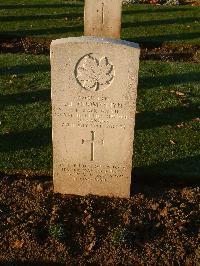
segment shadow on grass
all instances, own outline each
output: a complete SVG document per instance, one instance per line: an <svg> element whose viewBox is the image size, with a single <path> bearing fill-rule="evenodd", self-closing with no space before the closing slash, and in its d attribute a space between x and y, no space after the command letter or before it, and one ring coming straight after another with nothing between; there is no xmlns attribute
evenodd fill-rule
<svg viewBox="0 0 200 266"><path fill-rule="evenodd" d="M13 36L18 37L18 36L22 37L35 36L45 36L52 35L57 34L55 35L70 33L72 34L76 32L81 34L82 33L83 33L84 28L82 24L78 25L69 26L63 27L46 28L34 29L13 30L9 30L3 31L0 33L4 35L4 37ZM172 42L179 41L191 40L199 38L199 33L197 32L187 32L189 33L171 34L156 35L150 36L144 36L132 38L126 38L127 41L143 43L142 44L154 43L154 45L161 45L165 42ZM123 35L123 27L122 29L122 37ZM144 22L144 24L146 23L148 22ZM137 22L135 25L138 24Z"/></svg>
<svg viewBox="0 0 200 266"><path fill-rule="evenodd" d="M0 106L16 105L21 104L28 104L40 101L50 101L51 97L51 95L50 90L40 90L36 91L33 91L20 93L4 95L0 95Z"/></svg>
<svg viewBox="0 0 200 266"><path fill-rule="evenodd" d="M0 135L1 142L0 143L0 148L1 152L7 152L20 150L27 149L43 147L47 146L51 144L51 128L34 128L36 129L22 131L22 132L12 132L8 134Z"/></svg>
<svg viewBox="0 0 200 266"><path fill-rule="evenodd" d="M173 126L177 125L179 123L186 122L198 117L199 115L199 110L198 106L193 106L185 107L181 106L179 107L173 107L160 110L156 111L149 111L143 112L136 114L136 130L151 129L151 128L160 127L164 125L168 125Z"/></svg>
<svg viewBox="0 0 200 266"><path fill-rule="evenodd" d="M0 17L0 22L6 22L21 21L38 20L56 19L66 19L64 18L70 19L68 18L73 19L81 17L83 17L83 13L65 13L61 14L53 14L37 15L15 16L10 16Z"/></svg>
<svg viewBox="0 0 200 266"><path fill-rule="evenodd" d="M175 18L171 19L157 20L144 21L126 22L122 23L122 28L127 28L143 26L150 26L161 25L174 24L178 24L195 23L193 22L198 21L198 18L192 17L187 17L185 18Z"/></svg>
<svg viewBox="0 0 200 266"><path fill-rule="evenodd" d="M54 34L61 34L71 32L69 33L78 32L83 32L83 25L72 25L74 26L58 27L60 26L53 28L47 28L37 29L27 30L28 29L19 30L7 31L1 32L6 36L19 36L23 37L30 36L49 35Z"/></svg>
<svg viewBox="0 0 200 266"><path fill-rule="evenodd" d="M6 22L21 21L38 20L59 19L63 19L67 18L68 19L83 18L83 13L65 13L61 14L54 14L36 15L16 16L10 16L0 17L0 22ZM142 26L154 26L160 24L158 25L175 24L179 24L192 23L199 20L198 19L197 17L187 17L185 18L174 18L170 19L158 20L138 21L132 22L134 21L123 22L122 24L122 28L128 28Z"/></svg>
<svg viewBox="0 0 200 266"><path fill-rule="evenodd" d="M136 14L153 13L163 13L170 12L168 13L175 12L190 11L194 9L191 7L183 8L185 7L179 7L175 8L171 7L166 8L160 7L159 9L157 8L152 7L148 9L141 9L137 10L135 9L129 10L125 10L121 13L124 15L132 15Z"/></svg>
<svg viewBox="0 0 200 266"><path fill-rule="evenodd" d="M148 36L143 36L139 37L131 38L126 39L127 41L143 43L150 43L154 42L156 45L156 43L161 45L162 44L165 42L180 41L190 40L194 39L199 38L199 32L187 32L189 33L171 34L156 35Z"/></svg>
<svg viewBox="0 0 200 266"><path fill-rule="evenodd" d="M135 167L132 172L131 194L135 193L135 184L139 184L143 183L153 185L151 184L155 182L158 186L162 183L170 185L171 184L188 184L188 185L196 183L196 184L200 184L200 155L195 156L187 157L174 160L160 162L153 164L149 166Z"/></svg>
<svg viewBox="0 0 200 266"><path fill-rule="evenodd" d="M31 64L29 65L19 65L8 67L6 67L0 68L0 76L3 75L23 74L39 72L46 72L50 71L50 65L48 64Z"/></svg>
<svg viewBox="0 0 200 266"><path fill-rule="evenodd" d="M166 86L166 87L175 85L176 84L189 83L200 82L200 72L187 72L187 73L164 75L160 76L140 77L139 80L139 89L137 90L144 89L142 88L148 89L162 86L162 87Z"/></svg>
<svg viewBox="0 0 200 266"><path fill-rule="evenodd" d="M65 8L63 7L70 8L79 7L83 7L83 4L79 3L61 3L59 4L19 4L15 5L17 4L0 5L0 9L18 9L35 8Z"/></svg>

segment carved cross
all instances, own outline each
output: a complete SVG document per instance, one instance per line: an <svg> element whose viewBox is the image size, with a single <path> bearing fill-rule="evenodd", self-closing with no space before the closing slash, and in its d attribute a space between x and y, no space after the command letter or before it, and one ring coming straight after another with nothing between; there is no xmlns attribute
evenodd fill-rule
<svg viewBox="0 0 200 266"><path fill-rule="evenodd" d="M86 143L90 143L91 145L91 161L94 161L94 153L95 143L97 144L99 143L103 145L104 144L104 140L98 141L95 140L95 131L91 131L91 140L86 140L82 139L82 144Z"/></svg>
<svg viewBox="0 0 200 266"><path fill-rule="evenodd" d="M122 0L85 0L84 23L84 35L87 36L96 36L103 37L120 39L121 23Z"/></svg>

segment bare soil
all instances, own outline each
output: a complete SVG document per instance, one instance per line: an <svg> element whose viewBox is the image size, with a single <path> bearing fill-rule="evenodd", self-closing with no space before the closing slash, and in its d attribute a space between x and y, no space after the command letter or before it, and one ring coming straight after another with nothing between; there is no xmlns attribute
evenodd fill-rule
<svg viewBox="0 0 200 266"><path fill-rule="evenodd" d="M168 61L189 62L200 63L200 45L182 45L162 44L155 44L149 43L141 44L140 43L141 51L141 60L151 60ZM9 52L12 53L17 53L40 54L49 54L51 40L48 39L24 37L23 38L15 37L10 37L0 36L0 52L5 53Z"/></svg>
<svg viewBox="0 0 200 266"><path fill-rule="evenodd" d="M199 207L200 199L200 187L193 185L177 185L162 183L147 184L135 182L133 194L130 199L125 199L90 196L85 197L56 194L53 191L53 183L51 178L25 178L21 176L6 176L2 174L0 184L0 265L7 265L136 265L200 265L200 211Z"/></svg>

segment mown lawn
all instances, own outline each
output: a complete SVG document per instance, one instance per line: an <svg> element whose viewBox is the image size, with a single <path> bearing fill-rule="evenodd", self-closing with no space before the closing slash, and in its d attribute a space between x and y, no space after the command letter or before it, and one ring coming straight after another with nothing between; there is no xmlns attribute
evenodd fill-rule
<svg viewBox="0 0 200 266"><path fill-rule="evenodd" d="M199 119L200 107L200 85L199 81L200 73L200 67L198 64L180 63L172 63L149 61L143 61L140 66L137 108L135 142L135 174L143 176L145 175L152 176L186 178L198 178L200 170L200 123ZM50 86L50 72L49 57L44 55L36 56L21 54L0 54L0 61L0 170L4 171L9 170L31 170L52 173L51 123Z"/></svg>
<svg viewBox="0 0 200 266"><path fill-rule="evenodd" d="M150 61L143 61L140 66L135 139L134 175L147 176L198 178L200 170L200 135L199 131L200 95L200 87L199 83L200 65L189 63L170 63ZM0 54L0 171L30 170L34 172L39 171L52 174L51 118L50 91L50 72L49 57L44 55L37 56L22 54ZM9 0L0 2L0 37L4 38L15 37L26 37L49 40L63 37L83 35L83 1L45 0ZM122 38L153 46L169 43L181 46L189 45L200 46L199 22L200 7L184 6L172 6L130 5L123 7L122 26Z"/></svg>
<svg viewBox="0 0 200 266"><path fill-rule="evenodd" d="M75 36L83 35L83 2L81 1L48 0L32 0L31 2L28 0L9 0L0 2L0 36L21 36L36 37L54 39L62 37ZM150 45L169 43L180 44L193 44L195 45L200 43L199 25L200 7L184 6L163 6L141 5L131 5L129 6L124 6L122 20L122 38Z"/></svg>

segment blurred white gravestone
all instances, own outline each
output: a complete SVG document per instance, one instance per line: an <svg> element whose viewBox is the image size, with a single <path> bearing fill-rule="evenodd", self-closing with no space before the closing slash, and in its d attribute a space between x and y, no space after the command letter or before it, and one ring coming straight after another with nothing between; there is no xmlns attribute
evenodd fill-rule
<svg viewBox="0 0 200 266"><path fill-rule="evenodd" d="M84 23L84 35L87 36L94 36L111 38L115 38L119 39L120 37L121 23L121 18L122 0L85 0Z"/></svg>
<svg viewBox="0 0 200 266"><path fill-rule="evenodd" d="M53 167L54 191L66 194L71 194L84 195L91 194L107 196L111 196L130 197L130 192L133 146L135 117L139 59L139 48L137 44L119 40L91 37L79 37L54 40L51 45L51 63L53 142ZM93 1L87 0L86 4Z"/></svg>

